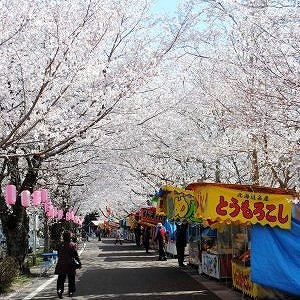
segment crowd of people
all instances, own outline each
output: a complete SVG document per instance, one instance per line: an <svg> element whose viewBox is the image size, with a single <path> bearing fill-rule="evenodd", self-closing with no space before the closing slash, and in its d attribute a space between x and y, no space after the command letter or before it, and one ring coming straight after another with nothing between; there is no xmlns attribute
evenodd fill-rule
<svg viewBox="0 0 300 300"><path fill-rule="evenodd" d="M152 237L150 226L138 226L134 229L136 246L140 247L142 245L144 246L146 253L149 253L150 245L152 240L157 243L158 253L158 260L163 261L167 260L166 248L169 238L169 233L160 221L155 228L154 236ZM184 260L185 252L185 248L187 245L187 238L188 222L185 220L181 221L177 220L176 224L176 228L175 235L178 264L181 267L185 267Z"/></svg>
<svg viewBox="0 0 300 300"><path fill-rule="evenodd" d="M58 260L55 269L55 274L58 275L56 284L58 297L62 300L65 287L66 278L68 280L68 294L71 298L76 289L75 282L76 269L81 268L81 262L77 250L77 245L71 232L69 231L64 231L62 235L62 241L57 248ZM137 226L134 230L136 247L141 247L142 245L148 254L153 242L157 243L158 253L158 261L167 261L166 247L169 237L169 233L160 221L155 227L154 236L150 226ZM188 225L185 220L181 222L176 222L176 245L178 264L180 267L184 267L184 258L185 248L187 244L187 231ZM115 232L115 244L119 243L121 246L123 242L123 238L120 226ZM99 242L104 235L103 231L97 229L95 235Z"/></svg>

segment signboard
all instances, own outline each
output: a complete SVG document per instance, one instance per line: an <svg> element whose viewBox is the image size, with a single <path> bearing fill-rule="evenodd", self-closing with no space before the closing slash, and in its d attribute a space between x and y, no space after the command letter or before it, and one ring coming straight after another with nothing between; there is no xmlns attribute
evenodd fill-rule
<svg viewBox="0 0 300 300"><path fill-rule="evenodd" d="M156 214L156 208L154 207L149 207L145 208L141 208L140 211L140 218L139 222L142 223L147 223L155 225L159 222L164 223L164 216Z"/></svg>
<svg viewBox="0 0 300 300"><path fill-rule="evenodd" d="M198 202L195 199L193 190L191 191L175 187L169 186L164 186L163 188L164 194L158 202L158 209L161 213L163 211L166 216L170 219L185 219L189 220L193 222L201 222L201 220L196 217L195 214L197 207Z"/></svg>
<svg viewBox="0 0 300 300"><path fill-rule="evenodd" d="M239 264L233 261L232 262L232 278L233 286L244 293L245 294L252 297L256 299L259 295L260 297L259 289L258 285L254 283L251 281L250 272L251 271L250 267L247 267Z"/></svg>
<svg viewBox="0 0 300 300"><path fill-rule="evenodd" d="M198 242L191 242L193 241L189 242L189 255L188 260L190 264L197 266L199 266L201 262L200 261L200 246Z"/></svg>
<svg viewBox="0 0 300 300"><path fill-rule="evenodd" d="M218 255L214 254L211 254L206 252L202 252L202 272L205 274L215 278L220 278L219 266L219 262Z"/></svg>
<svg viewBox="0 0 300 300"><path fill-rule="evenodd" d="M293 194L281 189L277 189L239 185L201 183L189 186L195 191L195 198L198 203L196 214L198 218L202 217L207 220L223 222L235 222L249 224L254 224L259 223L263 225L278 226L284 229L290 229L291 225L291 215Z"/></svg>

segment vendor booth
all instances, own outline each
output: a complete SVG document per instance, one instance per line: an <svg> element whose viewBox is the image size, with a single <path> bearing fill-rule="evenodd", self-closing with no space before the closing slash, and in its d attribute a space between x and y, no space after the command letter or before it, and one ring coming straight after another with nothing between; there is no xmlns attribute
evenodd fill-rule
<svg viewBox="0 0 300 300"><path fill-rule="evenodd" d="M144 207L139 210L139 218L138 223L143 226L147 226L154 227L156 226L158 222L164 223L166 218L166 217L161 214L159 216L156 212L156 208L151 206L152 207Z"/></svg>
<svg viewBox="0 0 300 300"><path fill-rule="evenodd" d="M176 248L176 227L175 222L185 220L189 221L189 228L193 222L199 223L202 221L194 216L196 202L194 198L194 193L190 191L176 187L170 186L163 186L160 191L158 200L157 205L157 213L163 214L167 217L167 221L165 225L166 228L169 232L169 239L166 248L167 253L171 255L177 255ZM185 255L189 255L189 247L185 247ZM190 237L188 235L188 240ZM190 233L190 229L188 233Z"/></svg>
<svg viewBox="0 0 300 300"><path fill-rule="evenodd" d="M258 258L263 254L257 241L258 232L264 234L269 231L279 231L285 234L291 229L291 213L292 201L296 195L294 191L287 190L246 185L239 185L215 183L192 183L186 189L195 191L195 198L198 202L197 206L196 217L202 217L205 221L210 229L217 229L215 240L216 244L210 239L209 249L202 248L201 267L203 273L216 278L223 278L228 276L232 276L233 286L248 295L254 298L261 298L265 296L265 291L261 283L267 284L262 278L266 278L266 268L259 270L261 277L257 275L257 264ZM255 230L255 243L252 243L254 226L258 228L265 228L263 231ZM277 276L275 271L271 271L269 277ZM268 286L276 288L276 286L269 285L272 280L267 280ZM255 273L250 269L255 265ZM269 251L269 257L274 254ZM273 260L275 266L278 260ZM298 274L300 274L300 265L298 269ZM273 251L277 251L272 245ZM251 258L254 252L255 258Z"/></svg>
<svg viewBox="0 0 300 300"><path fill-rule="evenodd" d="M139 214L139 219L138 224L141 228L141 234L143 234L143 229L144 231L145 227L150 227L150 234L153 241L155 234L155 228L158 222L165 224L166 217L164 215L160 214L161 215L156 214L156 208L152 206L150 207L144 207L140 209ZM151 244L150 247L151 248L155 249L156 248L156 244Z"/></svg>

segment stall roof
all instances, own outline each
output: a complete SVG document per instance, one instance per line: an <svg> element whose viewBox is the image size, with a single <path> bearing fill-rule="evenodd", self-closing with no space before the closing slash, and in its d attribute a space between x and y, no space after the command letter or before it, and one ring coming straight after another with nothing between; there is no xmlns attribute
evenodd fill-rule
<svg viewBox="0 0 300 300"><path fill-rule="evenodd" d="M294 190L281 188L277 188L261 186L256 185L238 184L218 183L198 182L194 183L192 183L187 186L186 185L186 190L196 190L202 187L219 187L233 189L244 191L261 193L280 194L286 195L286 194L290 195L299 196Z"/></svg>
<svg viewBox="0 0 300 300"><path fill-rule="evenodd" d="M104 223L104 220L94 220L90 222L90 225L98 226Z"/></svg>

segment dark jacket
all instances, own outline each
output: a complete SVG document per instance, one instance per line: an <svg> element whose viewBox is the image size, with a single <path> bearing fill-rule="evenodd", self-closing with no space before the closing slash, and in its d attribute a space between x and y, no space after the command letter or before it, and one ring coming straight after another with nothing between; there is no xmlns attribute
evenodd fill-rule
<svg viewBox="0 0 300 300"><path fill-rule="evenodd" d="M176 244L177 246L186 247L187 243L187 232L188 224L182 223L180 224L176 224Z"/></svg>
<svg viewBox="0 0 300 300"><path fill-rule="evenodd" d="M59 247L58 250L58 260L55 269L55 274L69 274L77 272L75 268L72 264L72 259L73 257L77 259L80 263L80 261L77 250L76 249L76 244L72 242L62 242Z"/></svg>

